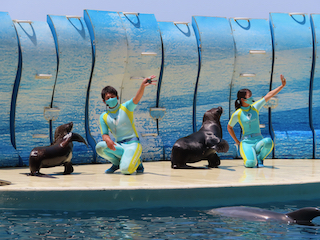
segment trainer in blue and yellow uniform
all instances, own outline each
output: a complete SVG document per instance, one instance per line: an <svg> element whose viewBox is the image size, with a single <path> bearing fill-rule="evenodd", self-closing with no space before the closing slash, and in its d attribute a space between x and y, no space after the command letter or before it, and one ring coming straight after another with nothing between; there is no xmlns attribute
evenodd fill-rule
<svg viewBox="0 0 320 240"><path fill-rule="evenodd" d="M237 96L237 100L235 101L235 105L236 111L232 115L227 127L229 133L239 147L240 154L244 161L244 165L249 168L258 167L263 167L263 161L269 154L273 148L273 142L270 137L264 138L262 137L260 129L259 114L260 109L274 96L281 91L286 84L286 80L283 75L280 75L282 85L275 89L271 91L264 97L256 102L254 102L252 96L252 92L248 89L242 89L238 91ZM233 129L236 123L239 123L242 129L242 138L241 143L237 138Z"/></svg>
<svg viewBox="0 0 320 240"><path fill-rule="evenodd" d="M96 152L102 157L114 164L104 172L108 173L113 173L120 168L120 171L124 174L131 174L136 171L143 174L144 168L140 159L140 156L142 152L142 147L139 141L139 137L134 124L134 119L133 112L143 95L145 87L149 85L156 85L155 80L151 80L157 76L152 75L151 77L144 79L134 98L120 105L117 90L110 86L107 86L102 90L101 95L103 101L107 106L107 111L101 114L100 119L100 124L103 141L99 142L96 146ZM115 143L109 136L109 130L115 138Z"/></svg>

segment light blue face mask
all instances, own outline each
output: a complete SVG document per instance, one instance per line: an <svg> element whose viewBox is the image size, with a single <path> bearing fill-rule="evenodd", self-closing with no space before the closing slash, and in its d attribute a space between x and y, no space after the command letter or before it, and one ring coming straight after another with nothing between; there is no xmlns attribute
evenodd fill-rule
<svg viewBox="0 0 320 240"><path fill-rule="evenodd" d="M118 102L118 101L117 97L113 98L109 98L109 99L105 101L106 105L110 108L113 108L117 106Z"/></svg>
<svg viewBox="0 0 320 240"><path fill-rule="evenodd" d="M254 101L252 97L245 99L245 102L250 105L252 105Z"/></svg>

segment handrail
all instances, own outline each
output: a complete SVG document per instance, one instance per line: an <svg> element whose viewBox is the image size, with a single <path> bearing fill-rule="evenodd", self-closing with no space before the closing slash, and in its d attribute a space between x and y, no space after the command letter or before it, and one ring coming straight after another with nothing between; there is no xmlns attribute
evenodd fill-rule
<svg viewBox="0 0 320 240"><path fill-rule="evenodd" d="M145 137L150 136L155 137L159 135L156 133L147 133L145 134L141 134L142 137Z"/></svg>
<svg viewBox="0 0 320 240"><path fill-rule="evenodd" d="M294 15L305 15L305 13L293 12L288 14L291 16Z"/></svg>
<svg viewBox="0 0 320 240"><path fill-rule="evenodd" d="M181 24L188 25L190 23L188 22L173 22L174 25Z"/></svg>
<svg viewBox="0 0 320 240"><path fill-rule="evenodd" d="M19 20L15 19L11 21L14 21L12 22L19 23L27 23L31 24L33 22L30 20Z"/></svg>
<svg viewBox="0 0 320 240"><path fill-rule="evenodd" d="M52 74L36 74L35 77L35 79L50 79L52 76Z"/></svg>
<svg viewBox="0 0 320 240"><path fill-rule="evenodd" d="M236 17L232 19L236 20L234 21L241 20L247 20L249 23L250 19L251 18L243 17Z"/></svg>
<svg viewBox="0 0 320 240"><path fill-rule="evenodd" d="M81 16L71 15L66 15L66 18L70 19L71 18L76 18L80 20L81 18Z"/></svg>
<svg viewBox="0 0 320 240"><path fill-rule="evenodd" d="M52 107L54 108L46 108L46 111L49 112L60 112L60 109L56 107Z"/></svg>
<svg viewBox="0 0 320 240"><path fill-rule="evenodd" d="M257 74L251 73L240 73L240 77L255 77L256 75Z"/></svg>
<svg viewBox="0 0 320 240"><path fill-rule="evenodd" d="M250 50L249 53L252 54L264 54L267 52L264 50Z"/></svg>
<svg viewBox="0 0 320 240"><path fill-rule="evenodd" d="M49 138L49 135L45 134L33 134L32 137L35 138Z"/></svg>
<svg viewBox="0 0 320 240"><path fill-rule="evenodd" d="M59 115L60 109L57 107L44 107L44 118L48 121L52 120L56 120L58 117L58 113Z"/></svg>
<svg viewBox="0 0 320 240"><path fill-rule="evenodd" d="M149 109L152 111L166 111L166 108L162 107L154 107Z"/></svg>
<svg viewBox="0 0 320 240"><path fill-rule="evenodd" d="M142 52L141 55L144 56L157 56L157 53L153 52Z"/></svg>
<svg viewBox="0 0 320 240"><path fill-rule="evenodd" d="M134 15L138 16L140 14L136 12L123 12L124 15Z"/></svg>

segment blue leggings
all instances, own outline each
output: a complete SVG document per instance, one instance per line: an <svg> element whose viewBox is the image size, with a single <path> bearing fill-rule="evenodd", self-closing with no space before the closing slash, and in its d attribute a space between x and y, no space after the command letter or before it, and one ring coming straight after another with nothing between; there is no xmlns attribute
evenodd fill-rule
<svg viewBox="0 0 320 240"><path fill-rule="evenodd" d="M269 155L273 148L273 143L272 139L268 137L266 138L262 138L262 136L258 136L251 138L242 140L240 143L240 154L244 161L245 168L246 167L251 168L256 167L258 162L261 162Z"/></svg>
<svg viewBox="0 0 320 240"><path fill-rule="evenodd" d="M136 141L127 143L116 143L116 147L115 145L116 150L114 151L108 148L108 147L105 141L100 141L96 146L96 152L102 157L113 163L114 165L119 166L120 170L123 174L131 174L136 171L141 162L140 163L140 158L142 151L142 147L140 143Z"/></svg>

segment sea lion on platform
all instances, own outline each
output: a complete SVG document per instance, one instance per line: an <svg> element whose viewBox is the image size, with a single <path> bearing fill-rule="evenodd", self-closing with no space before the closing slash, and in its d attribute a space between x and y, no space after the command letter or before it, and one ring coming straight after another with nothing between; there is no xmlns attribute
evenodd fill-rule
<svg viewBox="0 0 320 240"><path fill-rule="evenodd" d="M39 172L41 168L55 167L56 166L64 165L65 169L63 174L68 174L72 173L74 169L73 169L71 161L72 157L73 144L72 141L75 141L84 143L88 146L86 142L83 137L76 133L72 133L71 131L73 127L73 122L69 122L71 123L64 124L56 128L54 136L54 142L49 146L39 147L35 147L31 152L29 158L29 167L31 176L35 176L44 175Z"/></svg>
<svg viewBox="0 0 320 240"><path fill-rule="evenodd" d="M171 167L175 169L197 168L186 165L186 163L194 163L203 160L208 160L208 167L212 168L220 166L220 159L216 152L227 152L229 148L228 142L222 139L222 130L220 122L220 118L223 111L222 107L217 108L213 108L209 110L204 114L202 126L199 131L192 134L188 136L178 139L173 146L172 150L171 159Z"/></svg>
<svg viewBox="0 0 320 240"><path fill-rule="evenodd" d="M309 225L313 225L312 220L314 218L320 216L320 209L312 207L307 207L299 209L295 211L284 214L258 208L252 207L245 207L241 206L239 207L224 207L210 210L206 212L207 214L224 216L225 217L234 217L250 221L274 221L283 222L289 224Z"/></svg>

